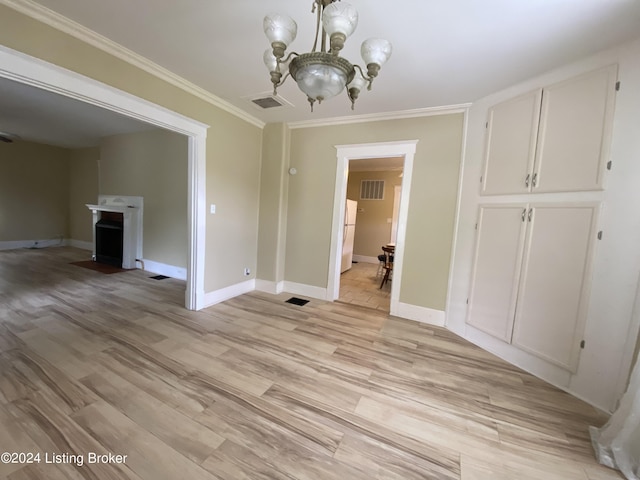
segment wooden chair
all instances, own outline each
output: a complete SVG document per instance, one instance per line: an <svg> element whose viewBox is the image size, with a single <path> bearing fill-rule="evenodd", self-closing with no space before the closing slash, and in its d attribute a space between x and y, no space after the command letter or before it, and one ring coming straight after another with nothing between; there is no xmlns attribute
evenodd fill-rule
<svg viewBox="0 0 640 480"><path fill-rule="evenodd" d="M394 257L394 252L395 248L391 247L383 246L382 249L383 250L385 259L384 264L384 273L380 287L380 290L384 285L390 278L393 269Z"/></svg>
<svg viewBox="0 0 640 480"><path fill-rule="evenodd" d="M376 273L376 278L384 274L384 268L386 264L386 258L387 260L386 253L385 255L384 253L377 256L378 261L379 261Z"/></svg>

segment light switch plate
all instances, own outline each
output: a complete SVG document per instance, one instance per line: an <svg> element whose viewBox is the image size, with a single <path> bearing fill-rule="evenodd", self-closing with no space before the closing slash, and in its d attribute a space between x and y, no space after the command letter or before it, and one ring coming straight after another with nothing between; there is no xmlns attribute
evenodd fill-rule
<svg viewBox="0 0 640 480"><path fill-rule="evenodd" d="M210 207L210 212L211 214L215 214L216 212L216 206L215 204L211 204Z"/></svg>

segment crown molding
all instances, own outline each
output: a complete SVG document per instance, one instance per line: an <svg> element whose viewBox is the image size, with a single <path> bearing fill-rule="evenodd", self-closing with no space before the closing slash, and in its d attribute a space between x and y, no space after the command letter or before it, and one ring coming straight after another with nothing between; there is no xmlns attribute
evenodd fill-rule
<svg viewBox="0 0 640 480"><path fill-rule="evenodd" d="M99 49L187 92L260 128L264 128L265 123L250 114L165 68L84 26L37 3L32 0L0 0L0 4L4 5Z"/></svg>
<svg viewBox="0 0 640 480"><path fill-rule="evenodd" d="M471 107L472 103L454 104L453 105L415 109L402 111L368 114L351 116L327 118L323 119L294 122L290 122L286 125L291 129L310 128L328 126L334 126L344 124L350 124L402 119L459 113L464 113Z"/></svg>

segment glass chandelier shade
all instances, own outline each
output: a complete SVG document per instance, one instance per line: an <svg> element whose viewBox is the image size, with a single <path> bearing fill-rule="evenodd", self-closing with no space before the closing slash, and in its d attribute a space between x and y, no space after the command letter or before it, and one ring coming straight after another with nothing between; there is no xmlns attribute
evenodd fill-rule
<svg viewBox="0 0 640 480"><path fill-rule="evenodd" d="M349 97L352 103L352 109L354 109L355 102L357 99L361 90L364 89L367 84L367 80L365 79L360 71L356 71L354 77L348 85L347 85Z"/></svg>
<svg viewBox="0 0 640 480"><path fill-rule="evenodd" d="M356 72L352 81L348 84L348 88L350 89L355 88L359 91L363 89L367 84L367 82L360 72Z"/></svg>
<svg viewBox="0 0 640 480"><path fill-rule="evenodd" d="M300 70L296 77L296 81L300 89L306 94L308 98L322 102L322 100L336 96L341 93L345 87L347 80L346 74L341 70L330 65L317 64L310 65Z"/></svg>
<svg viewBox="0 0 640 480"><path fill-rule="evenodd" d="M363 42L361 48L361 55L366 65L375 64L382 66L390 58L392 51L392 46L387 40L374 38L370 38Z"/></svg>
<svg viewBox="0 0 640 480"><path fill-rule="evenodd" d="M321 101L336 96L343 91L346 85L354 78L354 68L347 60L325 52L313 52L300 55L292 60L289 69L291 75L297 83L299 88L306 94L310 102Z"/></svg>
<svg viewBox="0 0 640 480"><path fill-rule="evenodd" d="M265 16L263 23L263 28L265 33L271 44L278 43L284 44L285 48L289 46L295 39L297 35L297 25L295 21L288 16L276 13L272 13Z"/></svg>
<svg viewBox="0 0 640 480"><path fill-rule="evenodd" d="M380 39L369 39L362 43L361 51L366 67L366 74L359 65L353 65L339 55L347 38L355 31L358 23L358 14L355 8L348 3L334 0L314 0L314 12L317 8L316 40L311 52L300 54L292 52L285 58L286 49L296 37L297 27L296 22L286 15L271 13L264 18L263 27L272 48L264 53L263 60L269 71L274 88L274 95L289 75L295 80L301 90L306 94L312 109L314 104L338 95L347 87L347 92L353 108L361 90L367 85L369 90L381 67L389 58L393 49L388 41ZM320 51L316 50L319 38L321 42Z"/></svg>
<svg viewBox="0 0 640 480"><path fill-rule="evenodd" d="M263 61L269 72L274 72L277 70L278 64L278 60L274 55L272 49L266 49L263 55Z"/></svg>
<svg viewBox="0 0 640 480"><path fill-rule="evenodd" d="M350 4L341 2L329 4L324 10L322 14L322 23L325 30L328 35L331 36L335 33L343 34L345 37L349 37L356 29L358 22L358 14L356 9Z"/></svg>

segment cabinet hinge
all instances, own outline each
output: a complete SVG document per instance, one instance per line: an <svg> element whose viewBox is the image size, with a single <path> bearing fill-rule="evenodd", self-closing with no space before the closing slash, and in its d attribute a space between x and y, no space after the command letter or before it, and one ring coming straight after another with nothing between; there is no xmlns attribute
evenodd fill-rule
<svg viewBox="0 0 640 480"><path fill-rule="evenodd" d="M611 170L612 166L612 161L608 161L606 166L607 168L607 170Z"/></svg>
<svg viewBox="0 0 640 480"><path fill-rule="evenodd" d="M582 340L580 343L580 348L583 349L585 348L585 340Z"/></svg>
<svg viewBox="0 0 640 480"><path fill-rule="evenodd" d="M597 235L598 240L602 240L603 235L603 231L599 231Z"/></svg>
<svg viewBox="0 0 640 480"><path fill-rule="evenodd" d="M618 91L620 90L621 82L619 81L617 81L615 85L615 90Z"/></svg>

